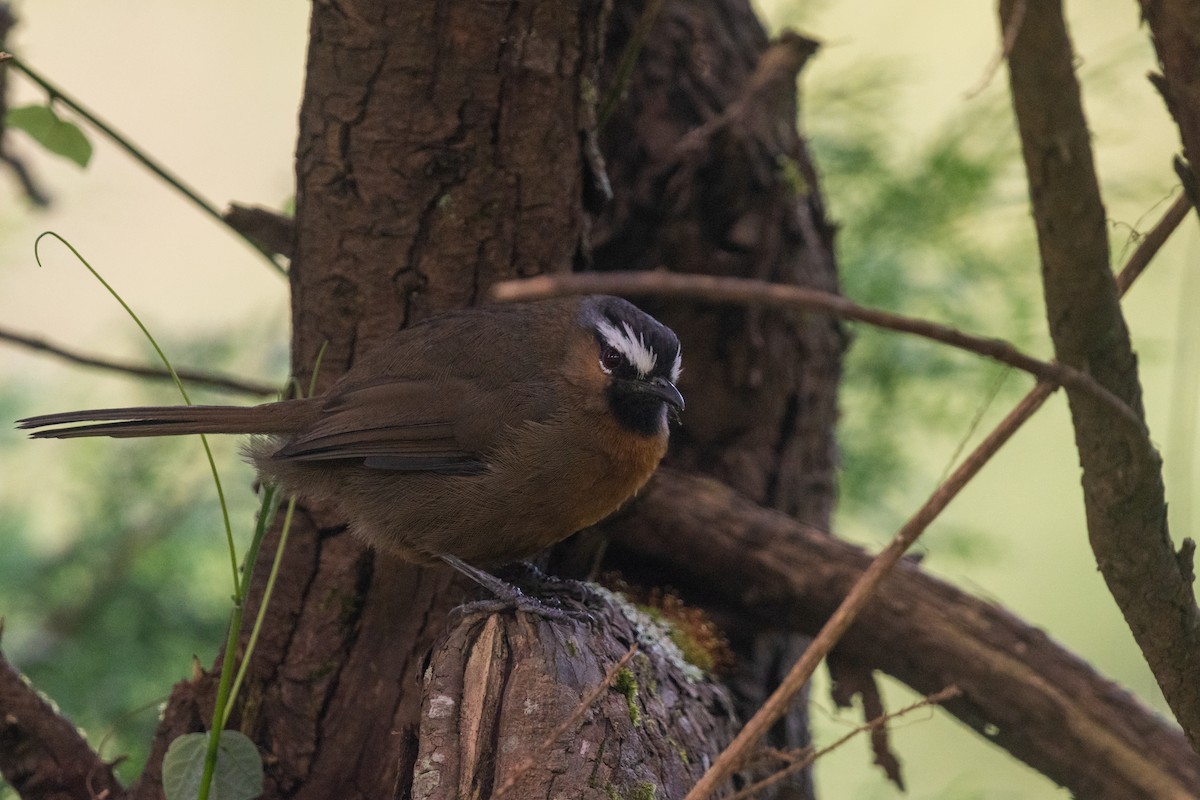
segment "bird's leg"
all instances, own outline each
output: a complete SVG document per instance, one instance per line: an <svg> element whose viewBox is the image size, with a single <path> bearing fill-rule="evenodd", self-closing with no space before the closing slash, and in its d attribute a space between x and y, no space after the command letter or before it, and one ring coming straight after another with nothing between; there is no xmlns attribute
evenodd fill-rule
<svg viewBox="0 0 1200 800"><path fill-rule="evenodd" d="M489 613L513 608L554 620L576 620L578 616L567 611L550 607L536 598L525 594L517 587L452 555L442 554L437 557L446 564L485 588L495 596L496 600L471 603L463 607L461 611Z"/></svg>
<svg viewBox="0 0 1200 800"><path fill-rule="evenodd" d="M476 567L454 556L446 554L442 554L437 557L445 563L491 592L498 599L516 602L518 598L526 597L519 588L486 571Z"/></svg>

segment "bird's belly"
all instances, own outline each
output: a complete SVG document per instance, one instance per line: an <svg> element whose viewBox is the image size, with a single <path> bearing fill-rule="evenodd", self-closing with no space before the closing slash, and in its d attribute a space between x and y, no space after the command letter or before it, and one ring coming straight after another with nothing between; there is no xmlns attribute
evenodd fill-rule
<svg viewBox="0 0 1200 800"><path fill-rule="evenodd" d="M449 554L483 567L529 557L611 514L647 481L665 450L665 440L647 439L640 446L615 452L610 448L562 448L555 454L513 451L483 474L466 476L395 474L385 481L376 470L348 482L338 501L349 519L352 530L367 541L411 560L427 561L440 554Z"/></svg>

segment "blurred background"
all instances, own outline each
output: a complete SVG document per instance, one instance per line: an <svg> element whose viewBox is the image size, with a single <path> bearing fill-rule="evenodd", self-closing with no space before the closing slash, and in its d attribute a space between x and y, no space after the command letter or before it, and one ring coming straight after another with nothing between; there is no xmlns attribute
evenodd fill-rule
<svg viewBox="0 0 1200 800"><path fill-rule="evenodd" d="M111 758L126 753L122 775L134 776L170 685L212 662L224 632L232 586L219 509L198 440L29 442L8 422L23 416L80 407L176 402L173 387L82 368L0 341L0 599L4 652ZM802 126L815 152L838 237L844 290L851 298L1010 340L1041 357L1049 356L1023 172L1008 105L1006 68L994 69L998 48L994 4L931 0L918 3L761 1L760 10L772 30L795 25L826 43L802 77ZM47 210L31 206L7 171L0 176L0 329L39 337L78 351L145 362L152 354L122 310L59 243L43 240L39 270L32 251L37 234L52 229L76 246L143 318L175 363L283 385L287 366L287 283L250 249L84 125L96 150L86 170L49 154L18 131L7 139L54 201ZM303 77L306 4L129 0L119 6L41 0L16 6L20 22L7 46L66 92L90 107L222 208L231 200L286 210L291 204L295 124ZM1086 540L1076 454L1064 400L1056 396L917 544L926 568L1006 607L1048 633L1161 712L1161 697L1097 572ZM843 391L841 508L835 533L873 547L890 537L953 465L1031 384L1026 377L934 345L856 326ZM1135 3L1093 0L1070 17L1118 266L1169 203L1177 183L1169 163L1179 148L1176 130L1145 76L1155 64ZM1190 217L1124 303L1142 368L1149 425L1164 454L1173 536L1190 536L1198 513L1189 499L1196 439L1198 334L1195 318L1197 230ZM1061 798L1067 794L938 712L920 712L896 724L892 737L913 798ZM861 738L819 762L816 773L821 797L892 798L901 795L880 776ZM237 442L217 440L217 454L240 543L248 537L254 506L251 470L237 459ZM860 713L833 710L822 677L812 698L817 743L831 741L860 722ZM44 102L45 93L13 71L11 107ZM892 709L912 699L906 688L888 683L885 694ZM199 392L198 402L250 402L254 398Z"/></svg>

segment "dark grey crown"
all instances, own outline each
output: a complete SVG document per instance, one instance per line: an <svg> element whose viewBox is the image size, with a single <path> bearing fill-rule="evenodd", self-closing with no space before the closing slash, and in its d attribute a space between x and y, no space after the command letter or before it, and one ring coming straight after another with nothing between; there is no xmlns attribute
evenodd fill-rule
<svg viewBox="0 0 1200 800"><path fill-rule="evenodd" d="M593 331L601 345L607 345L619 350L640 378L663 377L673 383L678 378L681 362L680 344L673 331L627 301L613 296L592 296L584 299L581 308L582 323Z"/></svg>

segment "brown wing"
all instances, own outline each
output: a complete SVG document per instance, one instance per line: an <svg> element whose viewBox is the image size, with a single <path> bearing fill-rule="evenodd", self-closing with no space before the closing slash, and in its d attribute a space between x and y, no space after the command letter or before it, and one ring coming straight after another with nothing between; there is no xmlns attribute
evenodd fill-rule
<svg viewBox="0 0 1200 800"><path fill-rule="evenodd" d="M574 301L517 312L505 306L450 313L435 317L399 333L365 356L342 378L313 421L288 440L275 457L292 460L360 459L368 467L397 470L475 471L483 468L493 449L506 439L505 431L532 421L544 421L559 407L561 399L549 378L563 361L566 345L558 320L572 308Z"/></svg>
<svg viewBox="0 0 1200 800"><path fill-rule="evenodd" d="M322 408L316 420L287 441L273 457L293 461L360 459L366 467L389 470L470 473L483 470L492 450L504 440L506 429L547 418L556 405L547 385L537 382L485 387L478 382L443 378L439 380L412 380L390 381L350 388L331 397Z"/></svg>
<svg viewBox="0 0 1200 800"><path fill-rule="evenodd" d="M292 438L274 454L274 458L295 461L313 461L361 458L367 466L397 470L472 471L481 468L480 454L457 435L453 421L457 416L461 388L448 381L390 381L352 389L336 395L326 402L316 420Z"/></svg>

